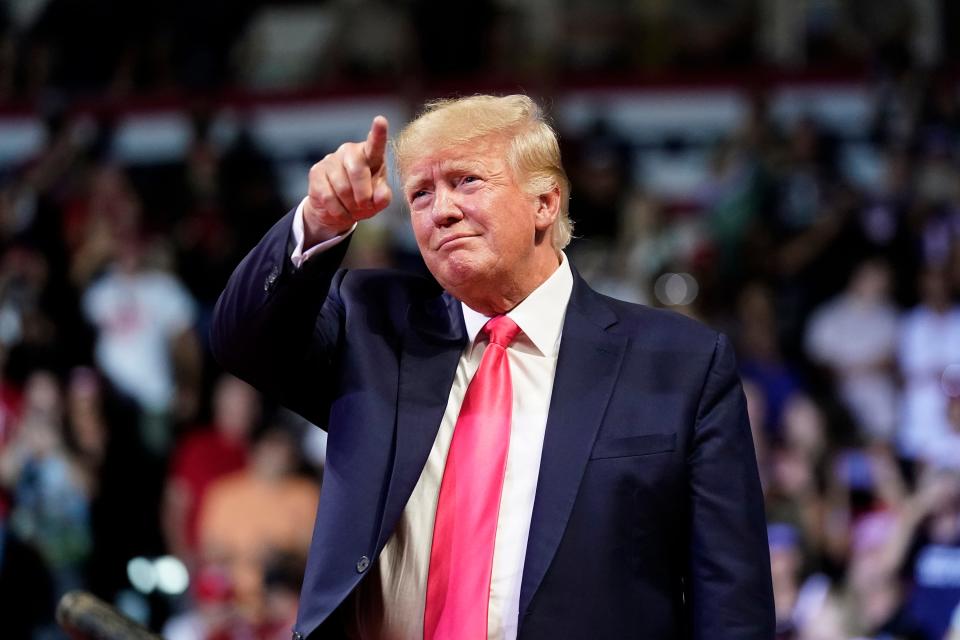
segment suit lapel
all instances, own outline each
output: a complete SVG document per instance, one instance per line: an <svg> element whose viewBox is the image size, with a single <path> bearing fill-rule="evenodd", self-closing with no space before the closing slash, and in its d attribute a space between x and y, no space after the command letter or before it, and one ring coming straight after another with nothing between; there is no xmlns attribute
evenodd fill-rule
<svg viewBox="0 0 960 640"><path fill-rule="evenodd" d="M402 346L398 387L397 421L394 448L395 454L387 492L377 545L378 550L382 548L393 529L420 475L435 439L447 404L458 362L466 340L466 335L459 301L444 293L423 305L412 305L408 312L408 323Z"/></svg>
<svg viewBox="0 0 960 640"><path fill-rule="evenodd" d="M603 300L575 273L574 288L565 318L543 448L522 580L519 609L521 623L533 597L539 587L556 552L570 516L591 449L620 369L627 338L607 332L607 328L616 322L616 317Z"/></svg>

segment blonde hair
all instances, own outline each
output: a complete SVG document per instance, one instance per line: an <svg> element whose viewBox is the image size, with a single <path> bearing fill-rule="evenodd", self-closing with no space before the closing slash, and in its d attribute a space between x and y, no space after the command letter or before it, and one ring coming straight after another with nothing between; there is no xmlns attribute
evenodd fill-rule
<svg viewBox="0 0 960 640"><path fill-rule="evenodd" d="M399 133L393 143L398 172L402 181L404 171L410 161L427 149L443 148L471 143L488 136L501 135L509 139L507 161L526 191L532 195L544 194L557 186L560 190L560 211L552 230L552 245L558 250L564 248L572 239L573 225L569 215L569 181L561 164L559 144L556 133L547 122L540 107L526 95L495 96L487 95L476 95L463 98L438 100L427 103L421 113Z"/></svg>

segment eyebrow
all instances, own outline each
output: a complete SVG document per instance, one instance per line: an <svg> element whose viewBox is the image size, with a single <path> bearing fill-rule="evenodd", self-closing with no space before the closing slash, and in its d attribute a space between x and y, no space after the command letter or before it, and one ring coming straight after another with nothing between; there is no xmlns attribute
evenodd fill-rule
<svg viewBox="0 0 960 640"><path fill-rule="evenodd" d="M446 160L440 163L440 169L442 173L468 173L481 171L486 172L490 171L486 164L478 159L453 159L451 160ZM418 176L415 174L410 176L403 186L405 192L409 192L413 190L418 189L423 185L431 182L431 178L426 175Z"/></svg>
<svg viewBox="0 0 960 640"><path fill-rule="evenodd" d="M404 182L403 187L404 194L408 194L420 190L421 187L429 183L429 179L426 176L418 178L414 177Z"/></svg>

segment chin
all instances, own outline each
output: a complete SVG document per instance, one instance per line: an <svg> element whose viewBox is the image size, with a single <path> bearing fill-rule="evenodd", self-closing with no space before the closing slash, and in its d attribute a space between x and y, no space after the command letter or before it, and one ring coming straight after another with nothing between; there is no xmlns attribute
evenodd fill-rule
<svg viewBox="0 0 960 640"><path fill-rule="evenodd" d="M492 273L491 267L469 255L460 256L458 251L442 257L436 257L427 263L428 268L443 288L459 299L489 278Z"/></svg>

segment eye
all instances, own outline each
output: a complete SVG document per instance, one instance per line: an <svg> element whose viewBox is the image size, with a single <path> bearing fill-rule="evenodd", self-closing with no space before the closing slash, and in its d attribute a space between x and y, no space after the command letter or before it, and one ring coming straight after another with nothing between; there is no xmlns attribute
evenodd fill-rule
<svg viewBox="0 0 960 640"><path fill-rule="evenodd" d="M423 196L427 194L427 190L418 190L411 193L408 199L412 202Z"/></svg>
<svg viewBox="0 0 960 640"><path fill-rule="evenodd" d="M466 175L461 179L461 183L465 183L466 184L480 181L480 177L473 175Z"/></svg>

